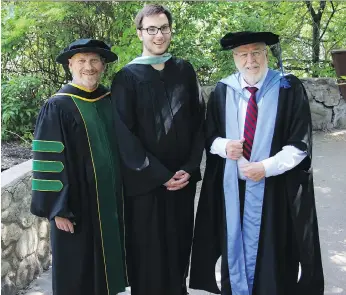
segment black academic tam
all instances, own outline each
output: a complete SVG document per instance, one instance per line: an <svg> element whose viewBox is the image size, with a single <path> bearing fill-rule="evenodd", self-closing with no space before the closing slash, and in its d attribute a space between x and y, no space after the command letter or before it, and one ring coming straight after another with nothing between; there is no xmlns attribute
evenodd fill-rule
<svg viewBox="0 0 346 295"><path fill-rule="evenodd" d="M242 31L244 32L227 33L220 41L221 46L225 50L230 50L235 48L239 46L255 43L263 42L267 45L271 45L275 44L279 42L279 36L273 33L269 32L260 32Z"/></svg>

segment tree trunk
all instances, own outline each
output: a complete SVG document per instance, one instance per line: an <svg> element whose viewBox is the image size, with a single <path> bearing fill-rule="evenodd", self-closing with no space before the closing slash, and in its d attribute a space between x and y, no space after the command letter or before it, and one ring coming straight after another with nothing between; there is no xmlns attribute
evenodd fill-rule
<svg viewBox="0 0 346 295"><path fill-rule="evenodd" d="M320 58L320 38L319 40L320 34L320 29L321 19L315 18L313 24L313 30L312 49L312 62L314 65L318 65Z"/></svg>
<svg viewBox="0 0 346 295"><path fill-rule="evenodd" d="M321 21L324 10L326 5L326 1L320 1L319 4L319 8L317 14L315 11L313 7L312 6L312 2L308 1L306 4L312 18L312 77L318 77L318 70L320 59L320 45L321 41L320 37L321 25Z"/></svg>

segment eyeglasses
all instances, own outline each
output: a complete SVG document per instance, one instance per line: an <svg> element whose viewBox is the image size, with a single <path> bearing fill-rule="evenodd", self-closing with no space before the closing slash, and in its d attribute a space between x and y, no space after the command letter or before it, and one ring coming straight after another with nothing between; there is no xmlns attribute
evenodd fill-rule
<svg viewBox="0 0 346 295"><path fill-rule="evenodd" d="M252 54L250 55L254 58L257 58L261 56L262 52L266 51L266 48L265 48L261 50L259 50L248 52L242 52L236 53L238 52L233 52L234 55L239 57L239 58L244 60L247 59L248 55L248 54Z"/></svg>
<svg viewBox="0 0 346 295"><path fill-rule="evenodd" d="M170 26L166 25L159 28L154 26L153 26L146 28L142 28L139 30L146 30L149 35L156 35L158 32L160 30L162 34L167 34L171 33L171 29Z"/></svg>

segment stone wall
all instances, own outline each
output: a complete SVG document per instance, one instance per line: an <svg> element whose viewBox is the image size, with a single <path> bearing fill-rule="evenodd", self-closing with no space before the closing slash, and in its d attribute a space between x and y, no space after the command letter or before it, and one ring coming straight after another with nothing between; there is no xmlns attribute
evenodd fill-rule
<svg viewBox="0 0 346 295"><path fill-rule="evenodd" d="M51 263L51 258L49 242L49 221L36 217L30 213L32 168L32 160L19 164L1 173L1 211L2 215L1 224L1 247L2 251L1 266L1 295L14 295L19 290L25 287L44 270L48 269Z"/></svg>
<svg viewBox="0 0 346 295"><path fill-rule="evenodd" d="M307 78L302 80L306 90L309 98L312 115L312 119L313 125L314 130L323 130L335 128L346 128L346 101L342 98L337 85L335 79L327 78Z"/></svg>
<svg viewBox="0 0 346 295"><path fill-rule="evenodd" d="M312 116L313 130L326 130L334 128L346 128L346 101L341 96L335 79L329 78L307 78L302 80L303 84L306 89L309 99ZM202 89L203 97L207 100L211 91L214 89L214 86L204 86Z"/></svg>

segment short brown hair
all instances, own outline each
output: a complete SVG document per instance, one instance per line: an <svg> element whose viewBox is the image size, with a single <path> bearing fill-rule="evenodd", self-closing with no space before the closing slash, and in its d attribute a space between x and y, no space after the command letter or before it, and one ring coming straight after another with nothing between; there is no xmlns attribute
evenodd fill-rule
<svg viewBox="0 0 346 295"><path fill-rule="evenodd" d="M145 5L138 13L135 18L135 24L137 29L141 29L142 27L142 21L144 17L146 17L154 15L162 14L162 13L166 15L169 23L170 28L172 25L172 20L173 22L172 16L169 10L165 7L161 5L157 4L147 4L149 5Z"/></svg>

